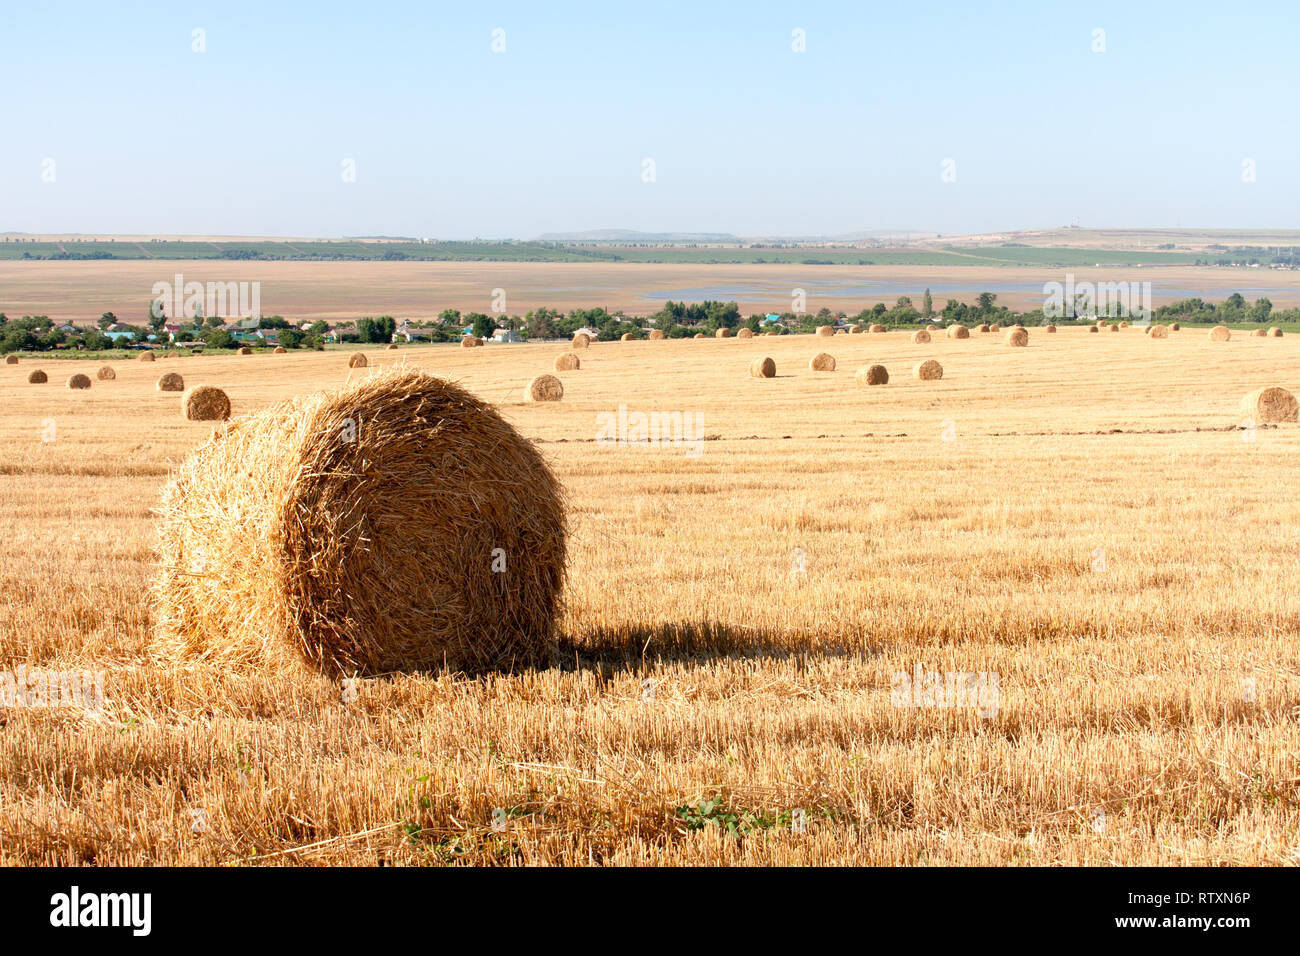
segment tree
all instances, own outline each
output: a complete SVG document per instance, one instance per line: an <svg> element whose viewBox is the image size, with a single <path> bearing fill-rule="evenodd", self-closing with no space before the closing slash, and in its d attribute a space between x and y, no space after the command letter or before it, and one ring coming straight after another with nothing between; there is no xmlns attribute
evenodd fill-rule
<svg viewBox="0 0 1300 956"><path fill-rule="evenodd" d="M287 348L299 348L305 336L302 332L290 328L280 329L277 336L279 344Z"/></svg>
<svg viewBox="0 0 1300 956"><path fill-rule="evenodd" d="M983 313L987 313L993 310L995 301L997 297L995 293L981 292L977 298L978 309Z"/></svg>
<svg viewBox="0 0 1300 956"><path fill-rule="evenodd" d="M930 289L927 287L924 292L923 301L922 314L928 318L934 315L933 301Z"/></svg>
<svg viewBox="0 0 1300 956"><path fill-rule="evenodd" d="M478 338L491 338L496 325L488 315L480 313L472 313L472 334Z"/></svg>
<svg viewBox="0 0 1300 956"><path fill-rule="evenodd" d="M1265 298L1259 298L1255 302L1250 311L1251 321L1262 323L1267 321L1273 309L1273 305L1269 299Z"/></svg>
<svg viewBox="0 0 1300 956"><path fill-rule="evenodd" d="M904 295L897 297L896 304L896 308L900 309L913 307L911 297Z"/></svg>
<svg viewBox="0 0 1300 956"><path fill-rule="evenodd" d="M203 337L207 347L224 349L231 348L235 345L235 341L228 331L218 328L207 331Z"/></svg>
<svg viewBox="0 0 1300 956"><path fill-rule="evenodd" d="M114 313L108 310L107 312L103 313L97 322L99 329L103 330L114 324L118 321Z"/></svg>

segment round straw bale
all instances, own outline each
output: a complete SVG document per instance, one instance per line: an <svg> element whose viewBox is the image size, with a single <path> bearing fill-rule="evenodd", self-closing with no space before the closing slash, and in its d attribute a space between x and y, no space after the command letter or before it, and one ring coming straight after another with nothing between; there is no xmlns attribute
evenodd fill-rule
<svg viewBox="0 0 1300 956"><path fill-rule="evenodd" d="M40 370L33 370L27 374L27 382L31 384L42 384L47 382L48 380L46 373Z"/></svg>
<svg viewBox="0 0 1300 956"><path fill-rule="evenodd" d="M96 376L100 381L113 380L117 377L114 370L111 366L103 366L97 371Z"/></svg>
<svg viewBox="0 0 1300 956"><path fill-rule="evenodd" d="M732 331L728 328L724 326L719 328L714 332L715 337L720 339L723 338L730 337Z"/></svg>
<svg viewBox="0 0 1300 956"><path fill-rule="evenodd" d="M742 327L737 330L736 337L739 338L749 339L754 337L754 332L750 329L746 327Z"/></svg>
<svg viewBox="0 0 1300 956"><path fill-rule="evenodd" d="M776 368L774 360L769 357L756 358L751 362L749 371L752 377L763 378L771 378L775 376Z"/></svg>
<svg viewBox="0 0 1300 956"><path fill-rule="evenodd" d="M19 357L13 354L8 354L5 358L5 363L7 364L14 365L19 364Z"/></svg>
<svg viewBox="0 0 1300 956"><path fill-rule="evenodd" d="M1219 325L1210 330L1208 338L1212 341L1226 341L1230 339L1231 332L1227 326Z"/></svg>
<svg viewBox="0 0 1300 956"><path fill-rule="evenodd" d="M1145 334L1150 335L1151 331L1151 326L1147 326L1144 331L1145 331Z"/></svg>
<svg viewBox="0 0 1300 956"><path fill-rule="evenodd" d="M252 355L252 348L244 346L237 350L237 354L243 356Z"/></svg>
<svg viewBox="0 0 1300 956"><path fill-rule="evenodd" d="M620 340L625 342L629 341L633 341L635 338L634 334L630 332L626 332L620 336Z"/></svg>
<svg viewBox="0 0 1300 956"><path fill-rule="evenodd" d="M1004 340L1006 345L1014 347L1023 347L1027 346L1029 337L1027 330L1021 327L1014 327L1008 330Z"/></svg>
<svg viewBox="0 0 1300 956"><path fill-rule="evenodd" d="M1270 327L1268 330L1268 337L1282 337L1283 333L1279 327Z"/></svg>
<svg viewBox="0 0 1300 956"><path fill-rule="evenodd" d="M557 356L554 361L553 365L554 371L566 371L580 368L580 360L578 356L572 352L565 352Z"/></svg>
<svg viewBox="0 0 1300 956"><path fill-rule="evenodd" d="M156 360L154 352L145 350L147 351L142 351L138 357L138 360L144 362L152 362Z"/></svg>
<svg viewBox="0 0 1300 956"><path fill-rule="evenodd" d="M834 371L836 367L836 361L834 357L828 353L822 352L814 356L809 363L809 368L814 371Z"/></svg>
<svg viewBox="0 0 1300 956"><path fill-rule="evenodd" d="M1169 329L1165 326L1161 324L1148 326L1148 333L1152 339L1167 339L1169 335Z"/></svg>
<svg viewBox="0 0 1300 956"><path fill-rule="evenodd" d="M473 336L465 336L461 339L460 346L463 348L470 348L477 347L478 343L478 339Z"/></svg>
<svg viewBox="0 0 1300 956"><path fill-rule="evenodd" d="M204 385L187 390L182 397L182 414L185 419L195 421L225 421L231 417L231 403L226 393L220 388Z"/></svg>
<svg viewBox="0 0 1300 956"><path fill-rule="evenodd" d="M76 390L89 389L91 386L91 379L86 375L81 373L77 373L68 378L66 385L68 389Z"/></svg>
<svg viewBox="0 0 1300 956"><path fill-rule="evenodd" d="M1171 331L1179 331L1181 327L1179 323L1175 322L1176 323L1172 323L1170 327Z"/></svg>
<svg viewBox="0 0 1300 956"><path fill-rule="evenodd" d="M563 396L564 389L561 381L556 376L549 374L542 374L534 378L529 382L526 390L528 399L534 402L547 402L560 400Z"/></svg>
<svg viewBox="0 0 1300 956"><path fill-rule="evenodd" d="M273 351L273 354L286 354L287 350L282 346L276 346ZM396 344L389 347L392 348L396 348Z"/></svg>
<svg viewBox="0 0 1300 956"><path fill-rule="evenodd" d="M368 360L366 355L361 352L354 352L349 358L348 364L350 368L363 368L368 367Z"/></svg>
<svg viewBox="0 0 1300 956"><path fill-rule="evenodd" d="M779 330L770 330L766 332L765 331L765 335L770 336L778 336L782 334Z"/></svg>
<svg viewBox="0 0 1300 956"><path fill-rule="evenodd" d="M1127 321L1121 321L1119 324L1120 328L1126 328L1130 327L1130 323Z"/></svg>
<svg viewBox="0 0 1300 956"><path fill-rule="evenodd" d="M1108 327L1109 331L1116 332L1120 331L1120 326L1117 324L1110 324Z"/></svg>
<svg viewBox="0 0 1300 956"><path fill-rule="evenodd" d="M938 331L938 326L934 324L926 324L926 331L933 332Z"/></svg>
<svg viewBox="0 0 1300 956"><path fill-rule="evenodd" d="M883 324L873 323L869 329L869 333L885 333L887 330Z"/></svg>
<svg viewBox="0 0 1300 956"><path fill-rule="evenodd" d="M485 403L464 389L417 370L395 369L358 380L338 391L295 399L220 428L191 455L162 495L158 526L159 573L152 588L156 650L221 664L294 669L301 663L334 677L429 669L466 672L549 665L553 655L566 561L566 520L561 488L536 449Z"/></svg>
<svg viewBox="0 0 1300 956"><path fill-rule="evenodd" d="M662 330L654 329L649 332L649 340L662 340L665 338L665 334Z"/></svg>
<svg viewBox="0 0 1300 956"><path fill-rule="evenodd" d="M829 325L822 325L817 327L816 332L818 336L828 337L833 335L835 331L834 327Z"/></svg>
<svg viewBox="0 0 1300 956"><path fill-rule="evenodd" d="M931 342L931 336L929 331L925 330L917 330L912 333L911 340L914 344L926 344Z"/></svg>
<svg viewBox="0 0 1300 956"><path fill-rule="evenodd" d="M1048 334L1054 334L1058 331L1054 324L1049 324L1044 327L1044 332Z"/></svg>
<svg viewBox="0 0 1300 956"><path fill-rule="evenodd" d="M941 379L943 375L943 369L940 363L933 359L928 359L916 364L913 369L913 376L918 379L923 380L934 380Z"/></svg>
<svg viewBox="0 0 1300 956"><path fill-rule="evenodd" d="M966 339L970 337L970 332L968 328L960 324L955 324L947 327L946 331L949 338L956 339Z"/></svg>
<svg viewBox="0 0 1300 956"><path fill-rule="evenodd" d="M1267 330L1264 328L1261 328L1253 330L1252 335L1254 337L1267 337Z"/></svg>
<svg viewBox="0 0 1300 956"><path fill-rule="evenodd" d="M1089 333L1099 333L1101 328L1097 325L1093 325L1088 327Z"/></svg>
<svg viewBox="0 0 1300 956"><path fill-rule="evenodd" d="M860 368L855 375L855 379L858 384L873 385L887 384L889 377L887 370L884 366L876 364Z"/></svg>
<svg viewBox="0 0 1300 956"><path fill-rule="evenodd" d="M862 326L858 324L853 324L849 326L849 334L859 334L863 332Z"/></svg>
<svg viewBox="0 0 1300 956"><path fill-rule="evenodd" d="M990 332L990 326L986 323L981 323L977 328L980 333L986 333Z"/></svg>
<svg viewBox="0 0 1300 956"><path fill-rule="evenodd" d="M693 339L704 339L707 337L703 332L698 332L693 335Z"/></svg>
<svg viewBox="0 0 1300 956"><path fill-rule="evenodd" d="M589 347L590 343L590 337L585 333L578 332L574 335L570 346L575 349L584 349Z"/></svg>
<svg viewBox="0 0 1300 956"><path fill-rule="evenodd" d="M184 385L182 376L174 372L169 372L160 377L157 381L156 385L157 391L178 392L184 391Z"/></svg>
<svg viewBox="0 0 1300 956"><path fill-rule="evenodd" d="M392 341L387 347L388 350L397 350L399 347L398 343ZM277 348L277 351L284 351L281 349Z"/></svg>
<svg viewBox="0 0 1300 956"><path fill-rule="evenodd" d="M1266 387L1255 390L1244 397L1241 407L1243 412L1258 423L1289 422L1296 422L1300 414L1300 404L1291 392L1281 387Z"/></svg>

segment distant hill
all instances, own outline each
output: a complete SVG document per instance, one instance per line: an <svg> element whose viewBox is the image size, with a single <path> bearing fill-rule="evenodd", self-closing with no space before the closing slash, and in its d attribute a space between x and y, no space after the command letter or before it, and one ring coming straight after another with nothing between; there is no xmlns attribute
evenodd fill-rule
<svg viewBox="0 0 1300 956"><path fill-rule="evenodd" d="M604 229L581 232L561 233L544 233L535 241L552 242L611 242L704 243L741 243L740 237L726 233L649 233L622 229Z"/></svg>

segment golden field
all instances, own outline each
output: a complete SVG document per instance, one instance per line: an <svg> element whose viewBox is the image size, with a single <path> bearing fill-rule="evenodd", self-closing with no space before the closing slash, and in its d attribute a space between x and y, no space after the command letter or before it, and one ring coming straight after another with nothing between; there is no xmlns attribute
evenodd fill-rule
<svg viewBox="0 0 1300 956"><path fill-rule="evenodd" d="M154 390L164 371L228 390L238 415L368 373L347 367L346 352L112 362L118 379L72 393L62 381L104 363L23 359L0 370L0 669L104 670L104 712L46 708L0 709L0 862L8 864L1291 864L1300 859L1300 594L1295 585L1300 503L1293 492L1300 425L1242 429L1241 396L1264 384L1300 389L1300 337L1209 339L1189 328L1156 342L1135 328L1116 333L1030 331L1029 348L1009 349L995 333L913 346L904 333L593 344L557 404L524 403L524 383L550 366L565 344L371 350L374 363L405 362L463 382L537 442L568 491L572 529L563 644L552 668L471 680L451 674L400 674L358 681L351 693L323 678L165 660L151 653L152 509L170 472L212 428L179 418L179 396ZM891 684L916 669L996 674L997 708L897 706ZM598 444L598 414L689 411L703 419L700 449ZM888 386L857 386L853 372L871 362L890 369ZM943 363L943 380L920 383L909 372L924 357ZM807 360L822 350L837 357L837 372L809 372ZM777 378L749 378L751 359L773 357ZM39 366L52 381L29 386L25 374Z"/></svg>

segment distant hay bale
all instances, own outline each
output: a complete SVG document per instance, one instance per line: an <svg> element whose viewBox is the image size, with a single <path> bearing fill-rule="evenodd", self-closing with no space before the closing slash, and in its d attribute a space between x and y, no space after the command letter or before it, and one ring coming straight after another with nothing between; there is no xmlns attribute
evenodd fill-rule
<svg viewBox="0 0 1300 956"><path fill-rule="evenodd" d="M1009 329L1004 339L1006 345L1014 347L1027 347L1029 337L1027 330L1022 327L1014 327Z"/></svg>
<svg viewBox="0 0 1300 956"><path fill-rule="evenodd" d="M764 333L764 334L768 336L780 336L782 333L776 330L770 330Z"/></svg>
<svg viewBox="0 0 1300 956"><path fill-rule="evenodd" d="M739 338L749 339L754 337L754 332L750 329L746 327L742 327L736 331L736 337Z"/></svg>
<svg viewBox="0 0 1300 956"><path fill-rule="evenodd" d="M251 355L253 350L249 347L245 346L241 347L237 350L237 354L243 356Z"/></svg>
<svg viewBox="0 0 1300 956"><path fill-rule="evenodd" d="M1130 327L1130 323L1127 321L1121 321L1119 324L1120 328L1126 328Z"/></svg>
<svg viewBox="0 0 1300 956"><path fill-rule="evenodd" d="M155 384L158 391L175 392L179 392L184 391L184 385L182 376L174 372L169 372L160 377Z"/></svg>
<svg viewBox="0 0 1300 956"><path fill-rule="evenodd" d="M486 403L458 386L409 368L379 373L327 394L300 397L218 429L181 467L157 508L159 573L152 587L155 651L228 666L298 669L303 665L334 677L421 670L474 673L549 665L554 652L566 562L566 518L562 491L539 452Z"/></svg>
<svg viewBox="0 0 1300 956"><path fill-rule="evenodd" d="M116 376L114 369L108 366L103 366L97 371L96 376L100 381L115 380Z"/></svg>
<svg viewBox="0 0 1300 956"><path fill-rule="evenodd" d="M731 333L730 329L724 326L719 328L714 332L715 337L720 339L730 337Z"/></svg>
<svg viewBox="0 0 1300 956"><path fill-rule="evenodd" d="M986 323L981 323L977 328L978 332L982 333L986 333L990 332L990 325Z"/></svg>
<svg viewBox="0 0 1300 956"><path fill-rule="evenodd" d="M580 360L578 356L572 352L566 352L557 356L554 361L553 365L554 371L563 371L574 370L580 368Z"/></svg>
<svg viewBox="0 0 1300 956"><path fill-rule="evenodd" d="M938 331L938 326L934 324L926 324L926 331L933 332Z"/></svg>
<svg viewBox="0 0 1300 956"><path fill-rule="evenodd" d="M878 323L872 323L869 329L869 332L878 334L887 332L886 326Z"/></svg>
<svg viewBox="0 0 1300 956"><path fill-rule="evenodd" d="M697 340L704 339L708 336L701 332L696 332L692 338Z"/></svg>
<svg viewBox="0 0 1300 956"><path fill-rule="evenodd" d="M761 358L756 358L751 362L749 371L752 377L761 378L771 378L775 376L776 368L774 360L769 357L763 357Z"/></svg>
<svg viewBox="0 0 1300 956"><path fill-rule="evenodd" d="M591 339L586 333L579 332L574 335L570 346L575 349L584 349L589 347Z"/></svg>
<svg viewBox="0 0 1300 956"><path fill-rule="evenodd" d="M623 333L620 337L620 341L633 341L635 338L635 334L629 332Z"/></svg>
<svg viewBox="0 0 1300 956"><path fill-rule="evenodd" d="M1252 337L1266 337L1268 333L1266 329L1260 328L1252 331Z"/></svg>
<svg viewBox="0 0 1300 956"><path fill-rule="evenodd" d="M949 338L956 339L967 339L971 336L968 328L960 324L954 324L947 327L946 333Z"/></svg>
<svg viewBox="0 0 1300 956"><path fill-rule="evenodd" d="M1108 327L1109 331L1116 332L1120 331L1120 326L1117 324L1110 324Z"/></svg>
<svg viewBox="0 0 1300 956"><path fill-rule="evenodd" d="M649 332L649 340L662 340L665 338L665 334L662 330L654 329Z"/></svg>
<svg viewBox="0 0 1300 956"><path fill-rule="evenodd" d="M809 368L814 371L834 371L836 367L836 361L834 357L828 353L822 352L814 356L809 363Z"/></svg>
<svg viewBox="0 0 1300 956"><path fill-rule="evenodd" d="M929 331L925 330L917 330L912 333L911 340L913 344L926 344L931 342L931 336Z"/></svg>
<svg viewBox="0 0 1300 956"><path fill-rule="evenodd" d="M1169 328L1161 324L1148 326L1148 333L1151 338L1156 339L1167 339L1170 333Z"/></svg>
<svg viewBox="0 0 1300 956"><path fill-rule="evenodd" d="M27 374L27 382L31 384L42 384L47 382L48 380L46 373L40 370L33 370Z"/></svg>
<svg viewBox="0 0 1300 956"><path fill-rule="evenodd" d="M877 364L860 368L854 376L857 383L871 386L887 384L889 379L888 370L882 365Z"/></svg>
<svg viewBox="0 0 1300 956"><path fill-rule="evenodd" d="M144 351L139 354L138 360L144 362L152 362L157 359L152 351Z"/></svg>
<svg viewBox="0 0 1300 956"><path fill-rule="evenodd" d="M937 380L942 378L943 374L943 369L940 363L933 359L926 359L916 364L913 369L913 376L920 380Z"/></svg>
<svg viewBox="0 0 1300 956"><path fill-rule="evenodd" d="M354 352L349 358L348 364L350 368L363 368L368 367L368 360L366 355L361 352Z"/></svg>
<svg viewBox="0 0 1300 956"><path fill-rule="evenodd" d="M563 397L564 389L561 380L550 374L542 374L532 379L527 385L526 393L529 400L535 402L545 402L558 401Z"/></svg>
<svg viewBox="0 0 1300 956"><path fill-rule="evenodd" d="M1241 405L1242 411L1257 423L1296 422L1300 415L1300 404L1291 392L1281 387L1266 387L1255 390L1244 397Z"/></svg>
<svg viewBox="0 0 1300 956"><path fill-rule="evenodd" d="M461 339L460 346L463 348L472 348L476 347L480 344L478 338L474 336L465 336Z"/></svg>
<svg viewBox="0 0 1300 956"><path fill-rule="evenodd" d="M817 326L816 333L819 336L828 337L833 335L835 331L834 326L825 325Z"/></svg>
<svg viewBox="0 0 1300 956"><path fill-rule="evenodd" d="M1268 330L1268 337L1282 337L1283 333L1279 327L1270 327Z"/></svg>
<svg viewBox="0 0 1300 956"><path fill-rule="evenodd" d="M69 389L76 390L89 389L91 386L91 379L86 375L81 373L77 373L68 378L65 386Z"/></svg>
<svg viewBox="0 0 1300 956"><path fill-rule="evenodd" d="M863 328L859 324L854 324L849 327L849 334L859 334L863 332Z"/></svg>
<svg viewBox="0 0 1300 956"><path fill-rule="evenodd" d="M1181 327L1179 323L1175 322L1170 327L1171 331L1179 331Z"/></svg>
<svg viewBox="0 0 1300 956"><path fill-rule="evenodd" d="M1049 324L1044 327L1044 332L1048 334L1055 334L1057 331L1057 327L1053 324Z"/></svg>
<svg viewBox="0 0 1300 956"><path fill-rule="evenodd" d="M1097 325L1093 325L1088 327L1089 333L1099 333L1101 328Z"/></svg>
<svg viewBox="0 0 1300 956"><path fill-rule="evenodd" d="M19 359L17 355L11 354L6 355L5 359L5 363L10 365L14 365L19 364Z"/></svg>
<svg viewBox="0 0 1300 956"><path fill-rule="evenodd" d="M276 346L274 350L273 349L273 354L286 354L287 350L281 346ZM390 348L396 348L396 345L391 345Z"/></svg>
<svg viewBox="0 0 1300 956"><path fill-rule="evenodd" d="M182 414L185 419L193 421L224 421L229 419L231 414L231 404L227 395L222 389L212 386L203 385L191 389L182 396Z"/></svg>
<svg viewBox="0 0 1300 956"><path fill-rule="evenodd" d="M1212 341L1229 341L1231 333L1229 327L1222 325L1218 325L1210 330L1208 338Z"/></svg>

